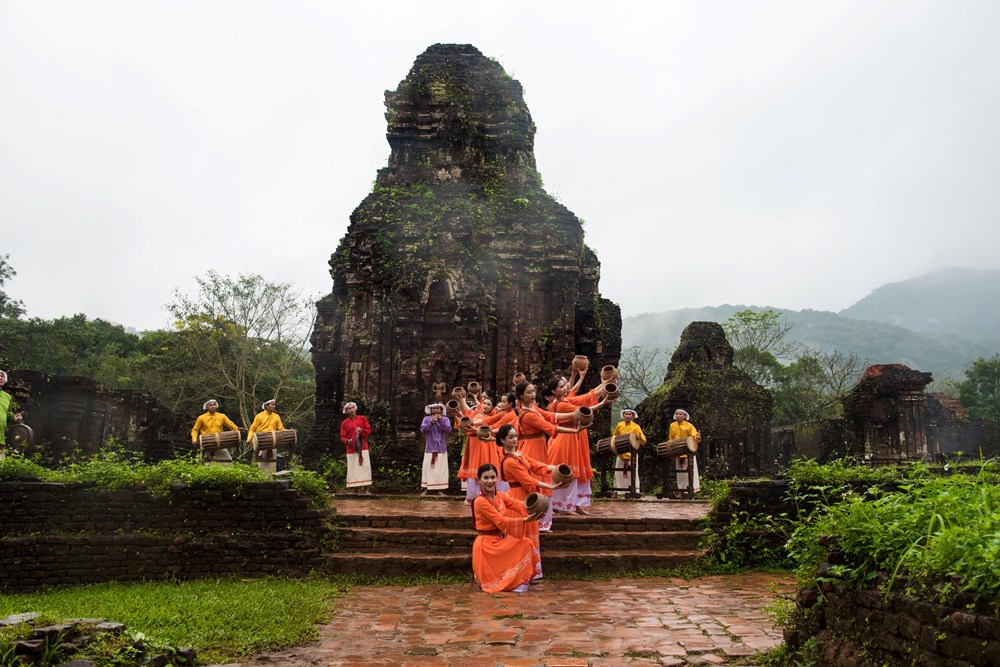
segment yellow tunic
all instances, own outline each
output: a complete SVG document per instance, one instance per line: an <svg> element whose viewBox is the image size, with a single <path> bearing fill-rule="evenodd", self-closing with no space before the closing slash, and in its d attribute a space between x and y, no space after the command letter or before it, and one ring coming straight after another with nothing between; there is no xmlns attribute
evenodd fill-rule
<svg viewBox="0 0 1000 667"><path fill-rule="evenodd" d="M247 443L252 442L254 433L270 432L274 431L285 430L284 426L279 415L275 412L268 413L266 410L257 414L248 432Z"/></svg>
<svg viewBox="0 0 1000 667"><path fill-rule="evenodd" d="M214 414L207 412L198 417L191 432L192 442L197 444L201 435L220 433L226 430L238 430L238 427L224 414L217 412Z"/></svg>
<svg viewBox="0 0 1000 667"><path fill-rule="evenodd" d="M615 427L612 436L632 434L637 434L641 446L646 444L647 440L639 424L634 421L627 423L624 421L619 422ZM625 452L618 457L627 460L631 458L631 452Z"/></svg>
<svg viewBox="0 0 1000 667"><path fill-rule="evenodd" d="M675 421L670 424L668 439L673 440L681 438L694 437L696 441L700 441L700 436L695 426L691 423L687 421L681 422Z"/></svg>

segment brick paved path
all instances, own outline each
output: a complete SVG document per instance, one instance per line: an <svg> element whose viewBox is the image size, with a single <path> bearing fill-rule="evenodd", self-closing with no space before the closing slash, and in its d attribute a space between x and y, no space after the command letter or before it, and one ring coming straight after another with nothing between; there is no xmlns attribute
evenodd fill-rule
<svg viewBox="0 0 1000 667"><path fill-rule="evenodd" d="M589 581L548 580L533 586L528 594L484 594L471 584L440 584L400 587L358 587L338 600L334 619L321 629L319 642L255 658L244 666L277 665L295 667L322 665L460 665L535 665L558 666L747 664L745 657L780 644L781 635L762 608L771 600L793 592L793 579L788 576L753 574L749 575L704 577L691 580L654 578Z"/></svg>

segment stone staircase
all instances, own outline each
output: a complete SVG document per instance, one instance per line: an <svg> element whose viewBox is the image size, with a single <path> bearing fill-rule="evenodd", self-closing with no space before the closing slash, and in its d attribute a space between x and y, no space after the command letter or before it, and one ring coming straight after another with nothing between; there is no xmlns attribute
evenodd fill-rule
<svg viewBox="0 0 1000 667"><path fill-rule="evenodd" d="M475 535L469 510L458 498L416 499L411 496L375 498L338 498L334 503L338 550L326 556L329 572L386 575L407 573L434 574L464 574L471 571L471 548ZM702 554L697 545L703 534L698 524L708 513L707 503L681 501L653 501L595 500L590 516L556 515L553 530L541 535L541 550L545 572L577 575L634 570L644 568L667 568L691 564Z"/></svg>

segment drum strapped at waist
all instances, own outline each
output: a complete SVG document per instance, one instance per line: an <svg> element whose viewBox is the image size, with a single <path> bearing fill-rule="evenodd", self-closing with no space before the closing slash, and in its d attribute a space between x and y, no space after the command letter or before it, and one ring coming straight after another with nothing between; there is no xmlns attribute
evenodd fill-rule
<svg viewBox="0 0 1000 667"><path fill-rule="evenodd" d="M655 450L657 455L665 457L679 457L697 453L698 449L698 444L694 437L689 436L684 438L679 438L659 443L655 445Z"/></svg>
<svg viewBox="0 0 1000 667"><path fill-rule="evenodd" d="M612 454L619 455L633 451L637 451L640 448L641 444L637 434L631 433L614 436L611 436L598 440L596 444L596 452L599 454Z"/></svg>
<svg viewBox="0 0 1000 667"><path fill-rule="evenodd" d="M503 532L497 529L492 530L477 530L478 535L485 536L503 536L504 534Z"/></svg>
<svg viewBox="0 0 1000 667"><path fill-rule="evenodd" d="M236 430L230 430L217 433L199 435L199 446L205 451L213 451L221 449L226 449L239 446L242 440L241 434Z"/></svg>
<svg viewBox="0 0 1000 667"><path fill-rule="evenodd" d="M254 433L252 441L256 450L265 450L272 449L280 451L293 449L297 441L297 432L294 428L285 430Z"/></svg>

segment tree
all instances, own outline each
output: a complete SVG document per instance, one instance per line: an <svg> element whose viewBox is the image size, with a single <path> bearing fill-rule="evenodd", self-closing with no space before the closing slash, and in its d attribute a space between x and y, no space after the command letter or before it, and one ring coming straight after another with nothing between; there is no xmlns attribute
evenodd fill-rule
<svg viewBox="0 0 1000 667"><path fill-rule="evenodd" d="M776 372L780 365L780 359L790 359L800 347L799 343L788 340L788 335L793 327L781 314L773 310L758 312L749 309L735 313L722 324L728 340L734 351L734 366L750 375L759 384L766 387L773 387L775 380Z"/></svg>
<svg viewBox="0 0 1000 667"><path fill-rule="evenodd" d="M958 384L960 401L972 416L993 421L1000 421L1000 355L996 355L990 359L980 358L975 361L966 369L965 380Z"/></svg>
<svg viewBox="0 0 1000 667"><path fill-rule="evenodd" d="M669 357L669 352L663 348L657 347L648 348L640 346L629 346L623 350L619 360L618 368L619 374L618 384L621 391L621 399L620 404L624 407L635 407L663 382Z"/></svg>
<svg viewBox="0 0 1000 667"><path fill-rule="evenodd" d="M16 319L25 313L23 303L19 300L14 300L10 298L2 288L3 288L10 279L16 276L16 272L9 262L9 253L0 257L0 318L7 318Z"/></svg>
<svg viewBox="0 0 1000 667"><path fill-rule="evenodd" d="M175 301L166 306L175 320L173 335L159 336L156 342L160 344L155 363L173 378L164 390L173 395L176 407L198 405L210 396L235 406L243 423L249 425L264 399L278 398L284 421L302 426L312 418L315 381L312 367L306 356L313 317L312 303L293 290L289 283L269 283L261 275L240 275L235 280L211 271L204 277L196 279L198 291L194 298L175 292Z"/></svg>
<svg viewBox="0 0 1000 667"><path fill-rule="evenodd" d="M820 419L837 418L842 415L842 399L857 381L867 364L853 353L847 354L837 350L826 352L806 348L797 359L787 366L780 368L772 392L774 399L774 426L785 426Z"/></svg>

